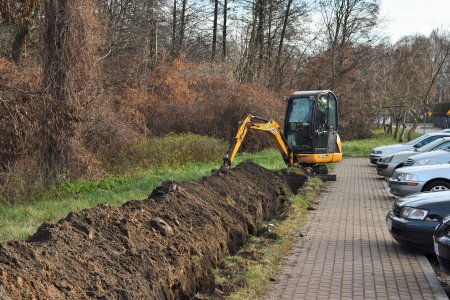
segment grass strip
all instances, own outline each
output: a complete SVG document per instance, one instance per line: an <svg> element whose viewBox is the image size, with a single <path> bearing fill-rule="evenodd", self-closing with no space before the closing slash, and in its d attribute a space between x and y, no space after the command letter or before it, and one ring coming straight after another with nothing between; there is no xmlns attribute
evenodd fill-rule
<svg viewBox="0 0 450 300"><path fill-rule="evenodd" d="M384 145L399 144L398 139L394 139L392 136L385 136L382 129L373 130L374 137L367 139L356 140L346 141L343 142L343 153L344 157L354 157L369 156L371 150L376 147ZM421 134L416 131L413 135L413 139L419 137Z"/></svg>
<svg viewBox="0 0 450 300"><path fill-rule="evenodd" d="M214 161L215 162L189 163L175 167L164 167L152 169L128 176L109 176L97 181L77 181L68 183L44 193L40 199L30 202L19 204L0 204L0 242L25 239L37 230L38 226L46 221L56 221L64 217L70 212L94 207L101 204L106 204L114 206L118 206L130 200L137 199L144 199L150 194L152 190L166 180L174 180L180 182L192 180L198 180L205 176L210 175L211 170L219 168L222 162ZM234 163L236 165L243 161L252 161L259 164L268 169L280 169L284 167L284 163L279 153L275 149L252 154L239 154Z"/></svg>

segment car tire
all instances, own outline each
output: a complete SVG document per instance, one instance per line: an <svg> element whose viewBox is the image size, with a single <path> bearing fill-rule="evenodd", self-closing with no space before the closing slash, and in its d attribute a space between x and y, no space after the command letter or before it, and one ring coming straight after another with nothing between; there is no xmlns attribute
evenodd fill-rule
<svg viewBox="0 0 450 300"><path fill-rule="evenodd" d="M450 183L446 181L442 180L434 180L426 185L423 191L433 191L433 192L437 191L450 190Z"/></svg>

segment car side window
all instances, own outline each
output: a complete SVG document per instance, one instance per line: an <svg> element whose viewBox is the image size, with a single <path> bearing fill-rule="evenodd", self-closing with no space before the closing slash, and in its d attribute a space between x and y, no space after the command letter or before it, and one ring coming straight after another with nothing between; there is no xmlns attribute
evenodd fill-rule
<svg viewBox="0 0 450 300"><path fill-rule="evenodd" d="M433 152L435 150L446 149L450 149L450 141L446 142L445 142L433 148Z"/></svg>

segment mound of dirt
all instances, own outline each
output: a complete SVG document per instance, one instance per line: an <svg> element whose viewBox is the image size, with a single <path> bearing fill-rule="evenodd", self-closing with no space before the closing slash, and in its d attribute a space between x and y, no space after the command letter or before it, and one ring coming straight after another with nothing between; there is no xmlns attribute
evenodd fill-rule
<svg viewBox="0 0 450 300"><path fill-rule="evenodd" d="M226 173L205 178L198 182L166 182L158 188L145 200L127 202L121 207L111 207L104 205L91 209L69 213L67 217L56 223L45 223L26 241L14 241L0 245L0 299L73 299L88 298L107 299L182 299L191 297L200 289L208 288L211 271L225 255L236 252L257 229L263 221L274 217L288 193L299 188L306 178L298 176L296 182L292 177L266 170L254 164L244 163Z"/></svg>

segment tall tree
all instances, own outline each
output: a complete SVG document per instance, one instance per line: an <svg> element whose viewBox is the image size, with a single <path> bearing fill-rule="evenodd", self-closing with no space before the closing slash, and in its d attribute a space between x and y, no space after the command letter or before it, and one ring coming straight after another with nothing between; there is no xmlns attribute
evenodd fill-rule
<svg viewBox="0 0 450 300"><path fill-rule="evenodd" d="M41 117L44 122L42 127L44 139L42 144L41 155L42 170L44 170L47 183L59 181L65 177L69 169L69 158L70 140L74 133L77 116L77 108L87 100L82 97L89 97L87 90L91 83L97 45L97 39L93 36L96 31L97 27L93 0L45 0L45 19L43 57L43 84L46 88L46 96L44 100Z"/></svg>
<svg viewBox="0 0 450 300"><path fill-rule="evenodd" d="M271 85L272 88L278 91L281 89L282 81L282 72L281 59L284 42L285 37L286 33L286 30L288 23L290 17L291 7L293 0L287 0L287 2L281 31L280 36L275 62L275 74L272 75L271 80L272 84Z"/></svg>
<svg viewBox="0 0 450 300"><path fill-rule="evenodd" d="M331 75L329 87L332 88L351 70L352 66L349 67L344 65L345 55L345 50L352 44L359 44L370 43L374 37L372 34L373 29L378 25L379 21L378 17L380 8L380 0L320 0L319 5L325 27L325 40L329 55ZM363 59L363 54L360 59Z"/></svg>

